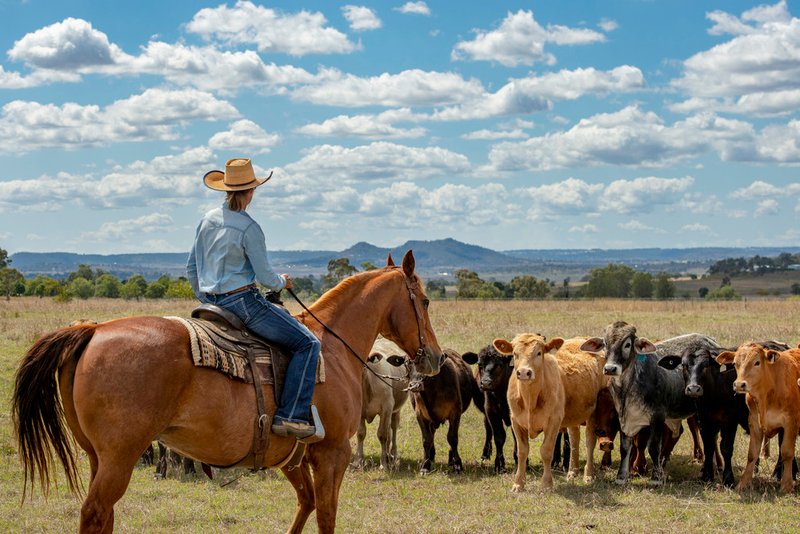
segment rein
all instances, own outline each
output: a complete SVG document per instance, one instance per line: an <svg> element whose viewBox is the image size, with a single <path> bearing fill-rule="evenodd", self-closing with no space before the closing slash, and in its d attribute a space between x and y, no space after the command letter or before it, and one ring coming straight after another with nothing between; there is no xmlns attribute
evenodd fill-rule
<svg viewBox="0 0 800 534"><path fill-rule="evenodd" d="M285 288L287 291L300 306L305 311L318 323L322 326L324 330L332 335L344 345L348 349L350 354L357 359L363 368L367 370L383 383L392 389L398 389L393 385L386 381L383 376L378 374L371 368L367 364L347 342L317 317L299 298L291 288ZM420 317L417 310L415 298L411 287L406 277L404 277L412 299L412 303L418 323L418 328L421 326ZM416 354L417 355L424 353L424 350L421 345ZM424 338L420 329L419 335L421 342ZM385 377L389 379L394 377Z"/></svg>

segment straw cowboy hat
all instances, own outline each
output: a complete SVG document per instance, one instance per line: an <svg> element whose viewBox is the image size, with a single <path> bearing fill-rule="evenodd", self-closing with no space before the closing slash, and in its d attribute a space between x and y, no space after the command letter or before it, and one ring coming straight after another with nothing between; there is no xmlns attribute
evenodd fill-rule
<svg viewBox="0 0 800 534"><path fill-rule="evenodd" d="M257 187L263 184L271 178L272 172L265 178L256 178L250 159L242 158L235 158L227 161L224 172L219 170L213 170L205 174L203 179L206 186L212 189L220 191L242 191Z"/></svg>

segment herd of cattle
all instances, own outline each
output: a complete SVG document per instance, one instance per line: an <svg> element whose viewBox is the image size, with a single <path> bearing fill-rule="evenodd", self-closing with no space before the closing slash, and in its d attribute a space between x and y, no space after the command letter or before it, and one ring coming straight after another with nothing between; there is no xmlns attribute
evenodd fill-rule
<svg viewBox="0 0 800 534"><path fill-rule="evenodd" d="M364 370L362 415L353 465L362 465L366 424L379 417L377 434L381 447L380 467L388 470L397 459L397 433L401 408L409 397L422 433L423 448L422 473L431 470L435 459L434 432L447 421L448 463L456 473L464 469L458 452L459 420L472 401L484 415L485 437L481 459L489 460L495 448L494 468L498 473L505 469L504 447L507 427L511 427L517 468L512 491L524 490L530 440L543 433L540 455L543 464L542 487L552 487L552 468L562 457L558 442L566 430L572 451L569 455L568 478L579 475L580 427L585 426L586 461L583 476L588 482L595 477L594 450L598 440L604 455L600 466L610 466L615 437L619 434L620 463L615 482L625 484L632 470L643 475L647 470L646 452L650 457L651 484L660 485L665 481L665 465L687 418L694 442L694 457L703 460L701 480L712 483L719 469L724 486L735 484L731 458L738 426L750 435L747 463L737 489L748 488L763 447L777 434L781 453L774 472L784 493L792 490L796 472L795 443L800 427L800 350L775 341L747 342L736 348L724 348L709 336L693 333L654 343L637 335L635 327L622 321L608 326L602 337L547 340L542 334L519 334L510 341L498 338L477 353L446 350L439 375L419 377L403 352L389 340L377 340Z"/></svg>

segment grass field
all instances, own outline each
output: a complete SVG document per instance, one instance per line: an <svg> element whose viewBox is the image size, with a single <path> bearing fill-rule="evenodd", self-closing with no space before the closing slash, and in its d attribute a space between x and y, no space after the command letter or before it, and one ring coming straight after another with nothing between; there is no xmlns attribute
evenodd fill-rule
<svg viewBox="0 0 800 534"><path fill-rule="evenodd" d="M377 469L380 454L374 424L368 429L366 470L348 472L342 487L338 518L339 532L721 532L726 531L771 532L800 531L800 500L796 494L779 495L776 484L759 475L752 490L742 493L699 482L699 465L690 462L691 440L684 434L668 466L669 480L662 488L649 488L646 480L636 479L621 489L613 481L619 458L615 451L613 471L601 473L596 482L569 481L557 474L553 491L543 491L537 482L541 474L537 438L531 449L532 468L525 493L511 494L512 474L493 475L491 461L482 466L479 459L483 440L482 416L471 406L462 420L460 450L466 471L461 475L450 474L445 463L447 456L446 429L440 429L436 436L437 470L424 477L417 474L422 454L420 433L409 405L405 407L399 435L400 468L388 474ZM509 337L524 331L540 332L548 336L598 335L609 322L622 319L637 325L640 335L656 340L694 331L708 333L727 346L750 339L777 339L795 345L800 341L800 300L764 300L740 302L709 302L687 301L651 302L606 300L585 302L559 301L529 302L433 302L430 313L440 344L460 351L477 350L496 337ZM46 501L38 491L20 505L23 482L9 415L9 402L18 361L37 336L77 319L103 320L128 315L188 315L193 301L142 301L96 300L55 303L49 299L21 298L0 302L0 484L0 532L69 532L77 529L81 500L67 494L63 480ZM295 505L294 491L279 472L217 471L215 480L182 476L172 469L167 480L153 481L153 467L137 467L128 490L116 507L116 529L121 532L282 532L289 526ZM739 433L734 460L737 481L745 462L747 438ZM88 481L88 466L82 461L83 482ZM314 514L305 531L316 532ZM511 437L504 452L511 459Z"/></svg>

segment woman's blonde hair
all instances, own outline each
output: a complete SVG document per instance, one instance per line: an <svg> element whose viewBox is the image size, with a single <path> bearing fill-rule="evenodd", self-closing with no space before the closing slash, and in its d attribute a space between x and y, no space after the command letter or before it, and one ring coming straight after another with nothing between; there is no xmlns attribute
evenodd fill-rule
<svg viewBox="0 0 800 534"><path fill-rule="evenodd" d="M244 211L247 205L246 198L251 191L250 189L242 191L227 191L226 201L228 208L233 211Z"/></svg>

